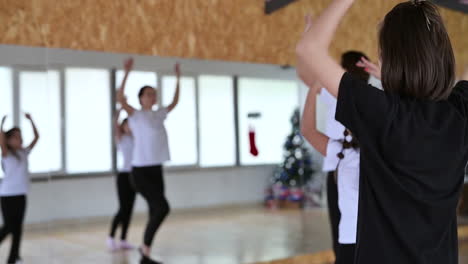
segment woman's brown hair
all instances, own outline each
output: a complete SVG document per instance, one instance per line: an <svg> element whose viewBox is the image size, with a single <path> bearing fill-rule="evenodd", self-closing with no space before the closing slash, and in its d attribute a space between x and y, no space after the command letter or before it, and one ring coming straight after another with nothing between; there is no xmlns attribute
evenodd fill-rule
<svg viewBox="0 0 468 264"><path fill-rule="evenodd" d="M382 80L383 88L387 91L394 92L402 96L419 99L442 100L447 99L452 90L455 77L455 61L451 43L442 19L436 6L429 1L414 0L398 4L386 15L380 30L379 37L380 54L382 62Z"/></svg>
<svg viewBox="0 0 468 264"><path fill-rule="evenodd" d="M6 132L5 133L6 146L8 150L15 158L19 160L20 158L20 157L16 150L14 149L9 145L8 144L8 139L9 139L15 135L17 133L21 133L21 132L20 128L16 127L14 127L12 128Z"/></svg>

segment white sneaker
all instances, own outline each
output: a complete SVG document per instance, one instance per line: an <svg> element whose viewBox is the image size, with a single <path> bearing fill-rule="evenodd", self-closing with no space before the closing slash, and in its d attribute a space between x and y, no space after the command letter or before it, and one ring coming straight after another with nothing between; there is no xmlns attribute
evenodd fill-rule
<svg viewBox="0 0 468 264"><path fill-rule="evenodd" d="M121 240L123 241L120 241L119 245L119 249L124 250L131 250L135 249L135 246L129 243L125 240Z"/></svg>
<svg viewBox="0 0 468 264"><path fill-rule="evenodd" d="M109 251L114 252L118 250L119 248L116 243L114 239L110 237L109 237L106 242L106 244L108 248Z"/></svg>
<svg viewBox="0 0 468 264"><path fill-rule="evenodd" d="M23 263L22 259L17 259L15 263L13 264L23 264Z"/></svg>

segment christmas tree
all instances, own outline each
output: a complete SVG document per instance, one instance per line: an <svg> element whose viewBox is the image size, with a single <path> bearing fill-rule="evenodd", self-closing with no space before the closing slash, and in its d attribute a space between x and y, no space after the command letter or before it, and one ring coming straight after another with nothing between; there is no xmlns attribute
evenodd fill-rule
<svg viewBox="0 0 468 264"><path fill-rule="evenodd" d="M305 195L304 193L306 185L312 178L314 171L312 165L312 158L309 149L306 147L304 139L300 132L300 113L299 109L296 109L291 119L292 129L291 133L288 135L284 147L284 161L276 170L271 180L271 184L267 192L267 201L278 200L285 200L300 203L304 202Z"/></svg>

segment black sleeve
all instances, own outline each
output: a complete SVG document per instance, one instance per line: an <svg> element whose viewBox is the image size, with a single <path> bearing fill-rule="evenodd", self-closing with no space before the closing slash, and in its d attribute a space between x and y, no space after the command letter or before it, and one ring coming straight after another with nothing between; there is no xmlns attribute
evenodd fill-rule
<svg viewBox="0 0 468 264"><path fill-rule="evenodd" d="M468 81L464 80L460 80L462 81L458 81L458 82L455 86L453 90L453 92L463 96L464 97L468 100Z"/></svg>
<svg viewBox="0 0 468 264"><path fill-rule="evenodd" d="M459 81L455 86L449 98L449 100L460 112L464 117L468 117L468 81Z"/></svg>
<svg viewBox="0 0 468 264"><path fill-rule="evenodd" d="M339 88L338 98L335 118L351 131L359 139L360 136L365 130L366 134L380 134L390 117L392 108L395 104L395 98L381 90L378 89L360 80L356 79L349 73L345 73L342 78Z"/></svg>

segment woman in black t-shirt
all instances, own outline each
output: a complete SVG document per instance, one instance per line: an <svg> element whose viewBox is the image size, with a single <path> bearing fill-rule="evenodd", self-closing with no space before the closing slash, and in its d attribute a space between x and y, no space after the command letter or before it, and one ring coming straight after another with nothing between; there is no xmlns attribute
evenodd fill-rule
<svg viewBox="0 0 468 264"><path fill-rule="evenodd" d="M464 173L468 158L468 81L460 81L454 88L455 62L452 47L443 22L436 7L430 1L409 1L398 4L385 17L381 25L379 35L379 50L381 58L383 91L374 88L344 72L329 54L329 47L333 36L342 18L353 4L354 0L334 0L314 22L308 17L305 33L297 46L298 63L297 68L299 75L308 85L317 80L333 94L338 97L336 119L353 132L360 143L361 150L359 207L357 241L355 259L355 264L440 264L458 264L457 228L456 209L464 178Z"/></svg>

